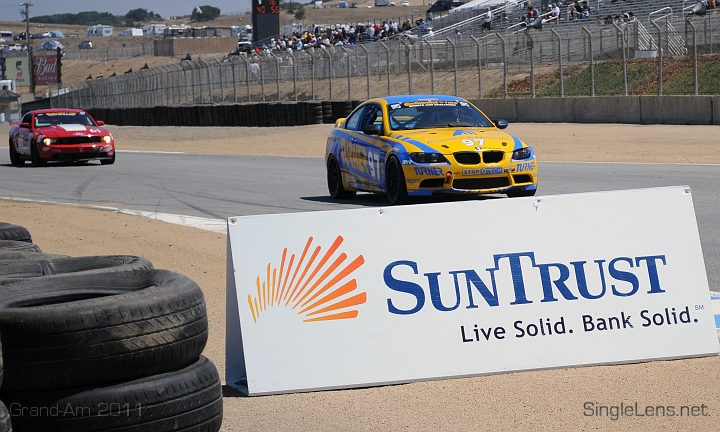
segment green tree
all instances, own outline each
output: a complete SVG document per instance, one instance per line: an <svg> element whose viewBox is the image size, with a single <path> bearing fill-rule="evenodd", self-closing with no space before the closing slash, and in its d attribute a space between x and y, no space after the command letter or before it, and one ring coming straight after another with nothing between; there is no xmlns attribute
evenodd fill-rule
<svg viewBox="0 0 720 432"><path fill-rule="evenodd" d="M294 17L298 20L304 20L305 18L305 8L302 6L296 10Z"/></svg>
<svg viewBox="0 0 720 432"><path fill-rule="evenodd" d="M147 9L138 8L129 11L124 17L128 20L139 22L142 21L146 21L162 19L159 14L157 14L152 11L148 11Z"/></svg>
<svg viewBox="0 0 720 432"><path fill-rule="evenodd" d="M216 19L220 14L220 9L209 5L203 5L195 8L191 15L191 20L196 21L210 21Z"/></svg>

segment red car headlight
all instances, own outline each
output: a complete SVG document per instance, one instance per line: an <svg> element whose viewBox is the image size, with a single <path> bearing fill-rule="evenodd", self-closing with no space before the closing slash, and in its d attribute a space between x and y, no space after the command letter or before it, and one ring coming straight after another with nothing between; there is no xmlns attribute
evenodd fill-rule
<svg viewBox="0 0 720 432"><path fill-rule="evenodd" d="M111 136L109 135L103 137L103 141L108 144L110 144L113 140Z"/></svg>
<svg viewBox="0 0 720 432"><path fill-rule="evenodd" d="M50 145L55 143L56 141L56 139L48 138L44 138L42 141L43 144L46 145Z"/></svg>

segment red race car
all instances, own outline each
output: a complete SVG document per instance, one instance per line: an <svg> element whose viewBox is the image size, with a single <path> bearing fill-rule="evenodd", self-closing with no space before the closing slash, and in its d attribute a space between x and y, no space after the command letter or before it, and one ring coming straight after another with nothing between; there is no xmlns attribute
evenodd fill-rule
<svg viewBox="0 0 720 432"><path fill-rule="evenodd" d="M27 159L35 167L45 165L48 161L69 162L83 162L91 160L99 160L102 165L113 164L115 160L115 152L114 139L111 133L103 127L104 122L95 120L85 111L76 109L60 108L31 111L25 114L19 122L13 122L9 134L9 147L11 163L16 166L23 165Z"/></svg>

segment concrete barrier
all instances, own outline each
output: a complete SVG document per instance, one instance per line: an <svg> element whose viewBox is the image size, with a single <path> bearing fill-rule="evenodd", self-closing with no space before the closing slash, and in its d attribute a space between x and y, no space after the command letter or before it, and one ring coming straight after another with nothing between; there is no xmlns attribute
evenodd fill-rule
<svg viewBox="0 0 720 432"><path fill-rule="evenodd" d="M708 125L713 124L713 97L709 96L640 96L641 118L641 124L669 124Z"/></svg>
<svg viewBox="0 0 720 432"><path fill-rule="evenodd" d="M518 122L518 115L516 99L478 99L470 101L487 115L492 119L503 119L509 122Z"/></svg>
<svg viewBox="0 0 720 432"><path fill-rule="evenodd" d="M575 122L574 98L535 98L533 99L517 99L517 117L525 122Z"/></svg>
<svg viewBox="0 0 720 432"><path fill-rule="evenodd" d="M640 101L638 97L632 96L615 96L611 97L585 97L571 98L573 101L574 122L579 123L622 123L639 124L641 119Z"/></svg>

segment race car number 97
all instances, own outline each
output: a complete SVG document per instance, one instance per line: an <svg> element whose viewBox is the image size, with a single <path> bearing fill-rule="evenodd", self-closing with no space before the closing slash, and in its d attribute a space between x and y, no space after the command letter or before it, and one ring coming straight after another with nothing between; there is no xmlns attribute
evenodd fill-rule
<svg viewBox="0 0 720 432"><path fill-rule="evenodd" d="M376 179L380 179L379 165L380 157L379 153L370 151L367 154L368 165L369 167L369 172L372 178Z"/></svg>

